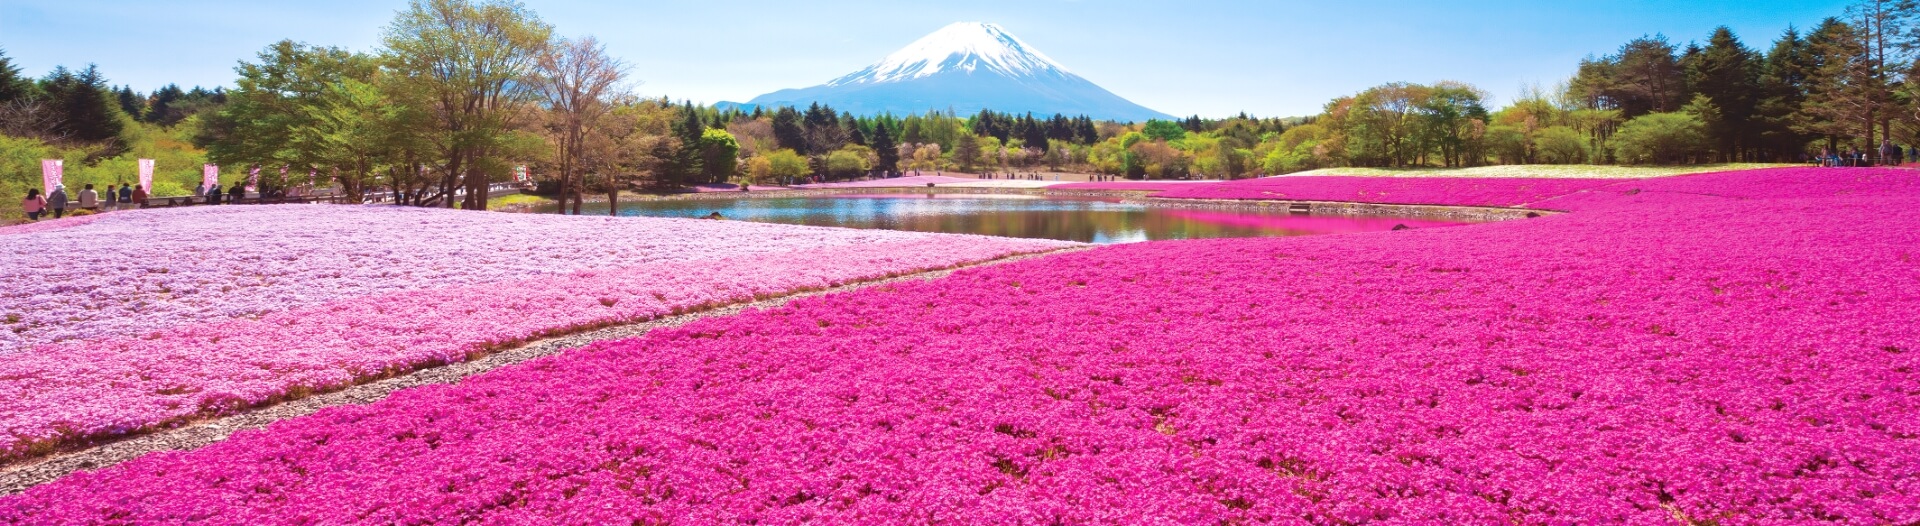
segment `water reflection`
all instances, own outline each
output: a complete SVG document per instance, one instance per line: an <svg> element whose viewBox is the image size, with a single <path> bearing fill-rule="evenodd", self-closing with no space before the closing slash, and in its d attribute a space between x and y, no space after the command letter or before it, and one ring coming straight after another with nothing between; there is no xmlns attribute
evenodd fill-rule
<svg viewBox="0 0 1920 526"><path fill-rule="evenodd" d="M1283 212L1157 208L1105 199L1018 195L954 194L850 194L820 197L639 201L620 202L620 216L703 217L717 211L728 219L776 223L1055 239L1096 243L1119 243L1169 239L1288 236L1390 230L1397 225L1419 228L1458 225L1462 222L1405 218L1291 215ZM606 203L587 203L584 214L606 214Z"/></svg>

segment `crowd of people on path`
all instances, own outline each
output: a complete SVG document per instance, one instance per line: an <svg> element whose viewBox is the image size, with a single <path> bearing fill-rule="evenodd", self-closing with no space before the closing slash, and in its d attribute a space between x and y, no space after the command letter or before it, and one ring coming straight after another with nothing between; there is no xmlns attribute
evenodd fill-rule
<svg viewBox="0 0 1920 526"><path fill-rule="evenodd" d="M1875 157L1871 152L1855 147L1847 149L1823 148L1814 161L1820 167L1868 167L1877 165L1890 166L1900 166L1909 160L1920 161L1920 148L1893 145L1890 140L1883 140Z"/></svg>
<svg viewBox="0 0 1920 526"><path fill-rule="evenodd" d="M228 203L237 203L246 196L246 190L244 186L237 183L232 185L227 189L223 191L221 185L217 182L210 187L204 184L196 186L193 197L204 197L208 205L220 205L224 196Z"/></svg>
<svg viewBox="0 0 1920 526"><path fill-rule="evenodd" d="M89 213L102 213L124 208L132 209L143 206L149 198L147 190L141 186L122 183L116 191L110 183L98 191L93 184L87 184L75 195L69 196L64 185L57 185L44 196L39 189L29 189L22 203L23 209L30 221L37 221L46 214L56 219L66 216L70 203L76 210L85 210Z"/></svg>

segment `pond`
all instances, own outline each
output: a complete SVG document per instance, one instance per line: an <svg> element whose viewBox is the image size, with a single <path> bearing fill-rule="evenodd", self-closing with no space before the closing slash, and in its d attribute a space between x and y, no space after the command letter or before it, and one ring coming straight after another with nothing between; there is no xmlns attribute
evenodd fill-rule
<svg viewBox="0 0 1920 526"><path fill-rule="evenodd" d="M700 218L718 211L725 219L774 223L1051 239L1104 244L1173 239L1292 236L1390 230L1399 225L1415 228L1461 225L1466 222L1402 217L1301 215L1278 212L1152 207L1109 199L1022 195L964 194L849 194L807 197L621 201L619 215ZM607 203L585 203L583 214L606 215ZM549 205L535 211L551 214L553 207Z"/></svg>

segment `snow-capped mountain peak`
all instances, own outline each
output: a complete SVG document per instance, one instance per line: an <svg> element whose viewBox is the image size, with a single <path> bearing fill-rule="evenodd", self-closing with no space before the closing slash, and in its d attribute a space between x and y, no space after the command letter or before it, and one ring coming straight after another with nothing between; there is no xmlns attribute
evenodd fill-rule
<svg viewBox="0 0 1920 526"><path fill-rule="evenodd" d="M887 113L898 115L918 114L931 110L973 115L983 109L1018 114L1083 116L1127 122L1172 118L1164 114L1132 103L1071 72L1000 27L991 23L966 22L947 25L861 70L818 86L779 90L755 97L745 105L772 108L783 106L806 107L815 103L859 115ZM725 107L744 107L733 103L720 103Z"/></svg>
<svg viewBox="0 0 1920 526"><path fill-rule="evenodd" d="M962 71L970 73L982 68L1007 76L1034 76L1046 72L1067 73L1066 68L995 24L976 22L962 22L949 25L914 42L862 70L829 82L827 86L895 82L927 77L946 71Z"/></svg>

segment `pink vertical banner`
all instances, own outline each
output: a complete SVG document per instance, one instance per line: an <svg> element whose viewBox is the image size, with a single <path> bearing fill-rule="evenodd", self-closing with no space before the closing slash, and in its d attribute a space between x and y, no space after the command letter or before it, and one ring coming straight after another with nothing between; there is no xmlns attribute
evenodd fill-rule
<svg viewBox="0 0 1920 526"><path fill-rule="evenodd" d="M42 162L44 192L50 193L56 187L61 186L63 179L63 165L64 161L59 159L44 159Z"/></svg>
<svg viewBox="0 0 1920 526"><path fill-rule="evenodd" d="M145 190L151 192L155 166L155 160L151 159L138 159L138 185Z"/></svg>
<svg viewBox="0 0 1920 526"><path fill-rule="evenodd" d="M210 189L218 184L219 168L217 164L203 164L203 180L202 184L204 189Z"/></svg>
<svg viewBox="0 0 1920 526"><path fill-rule="evenodd" d="M258 166L253 166L250 170L245 182L245 192L254 192L258 183L260 170Z"/></svg>

